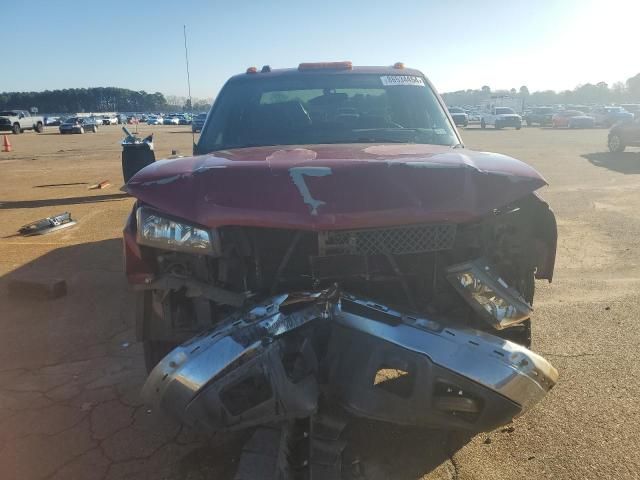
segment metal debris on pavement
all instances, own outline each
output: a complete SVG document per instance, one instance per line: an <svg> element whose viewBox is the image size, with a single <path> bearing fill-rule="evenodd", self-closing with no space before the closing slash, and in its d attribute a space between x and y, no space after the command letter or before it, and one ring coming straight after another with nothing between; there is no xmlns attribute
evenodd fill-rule
<svg viewBox="0 0 640 480"><path fill-rule="evenodd" d="M71 218L71 214L68 211L63 213L44 218L22 226L19 230L19 234L24 236L41 235L47 234L58 230L70 227L76 224L77 222Z"/></svg>

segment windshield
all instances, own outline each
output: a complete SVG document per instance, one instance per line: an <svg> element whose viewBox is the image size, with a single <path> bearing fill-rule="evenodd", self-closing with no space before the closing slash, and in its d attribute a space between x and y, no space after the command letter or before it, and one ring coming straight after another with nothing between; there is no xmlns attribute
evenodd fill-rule
<svg viewBox="0 0 640 480"><path fill-rule="evenodd" d="M0 111L0 116L17 116L17 112L11 111L2 111L1 113Z"/></svg>
<svg viewBox="0 0 640 480"><path fill-rule="evenodd" d="M420 76L389 76L370 74L301 74L288 76L232 81L223 88L201 136L197 151L203 153L224 149L257 146L347 143L389 143L393 142L456 145L458 140L437 98Z"/></svg>
<svg viewBox="0 0 640 480"><path fill-rule="evenodd" d="M63 122L66 124L73 124L77 123L79 119L76 117L72 117L67 119Z"/></svg>
<svg viewBox="0 0 640 480"><path fill-rule="evenodd" d="M496 109L495 111L497 115L504 114L513 114L515 113L513 109L509 108L501 107Z"/></svg>
<svg viewBox="0 0 640 480"><path fill-rule="evenodd" d="M453 108L449 108L449 112L453 114L454 113L466 113L461 108L451 107Z"/></svg>

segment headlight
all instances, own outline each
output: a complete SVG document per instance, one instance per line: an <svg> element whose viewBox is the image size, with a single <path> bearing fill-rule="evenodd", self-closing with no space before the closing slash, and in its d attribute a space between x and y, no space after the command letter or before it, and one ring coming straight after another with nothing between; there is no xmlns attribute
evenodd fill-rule
<svg viewBox="0 0 640 480"><path fill-rule="evenodd" d="M219 238L216 232L186 223L168 218L153 210L142 206L136 211L137 223L137 240L139 244L163 249L189 252L206 255L218 255L220 251L220 245Z"/></svg>
<svg viewBox="0 0 640 480"><path fill-rule="evenodd" d="M447 271L447 278L454 287L477 312L496 329L500 330L521 322L527 319L532 313L532 308L515 289L509 287L505 281L499 277L482 258L471 262L450 267Z"/></svg>

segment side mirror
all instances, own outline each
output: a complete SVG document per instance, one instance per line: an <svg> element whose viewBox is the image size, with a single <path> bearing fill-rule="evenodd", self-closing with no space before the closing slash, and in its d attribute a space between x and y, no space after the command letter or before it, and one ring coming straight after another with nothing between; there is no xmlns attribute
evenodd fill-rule
<svg viewBox="0 0 640 480"><path fill-rule="evenodd" d="M24 118L24 114L20 113L18 117L20 119Z"/></svg>

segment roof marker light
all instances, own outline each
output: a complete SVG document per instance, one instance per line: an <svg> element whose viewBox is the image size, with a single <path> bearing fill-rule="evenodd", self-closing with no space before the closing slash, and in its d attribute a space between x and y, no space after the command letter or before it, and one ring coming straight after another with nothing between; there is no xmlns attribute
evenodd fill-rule
<svg viewBox="0 0 640 480"><path fill-rule="evenodd" d="M402 62L396 62L393 66L394 69L404 69L405 67L404 63Z"/></svg>
<svg viewBox="0 0 640 480"><path fill-rule="evenodd" d="M257 73L257 68L254 66L247 68L246 73L247 74L253 74Z"/></svg>
<svg viewBox="0 0 640 480"><path fill-rule="evenodd" d="M352 70L353 66L351 61L344 61L340 62L326 62L304 63L300 63L298 69L299 71L312 70L326 69L339 70Z"/></svg>

